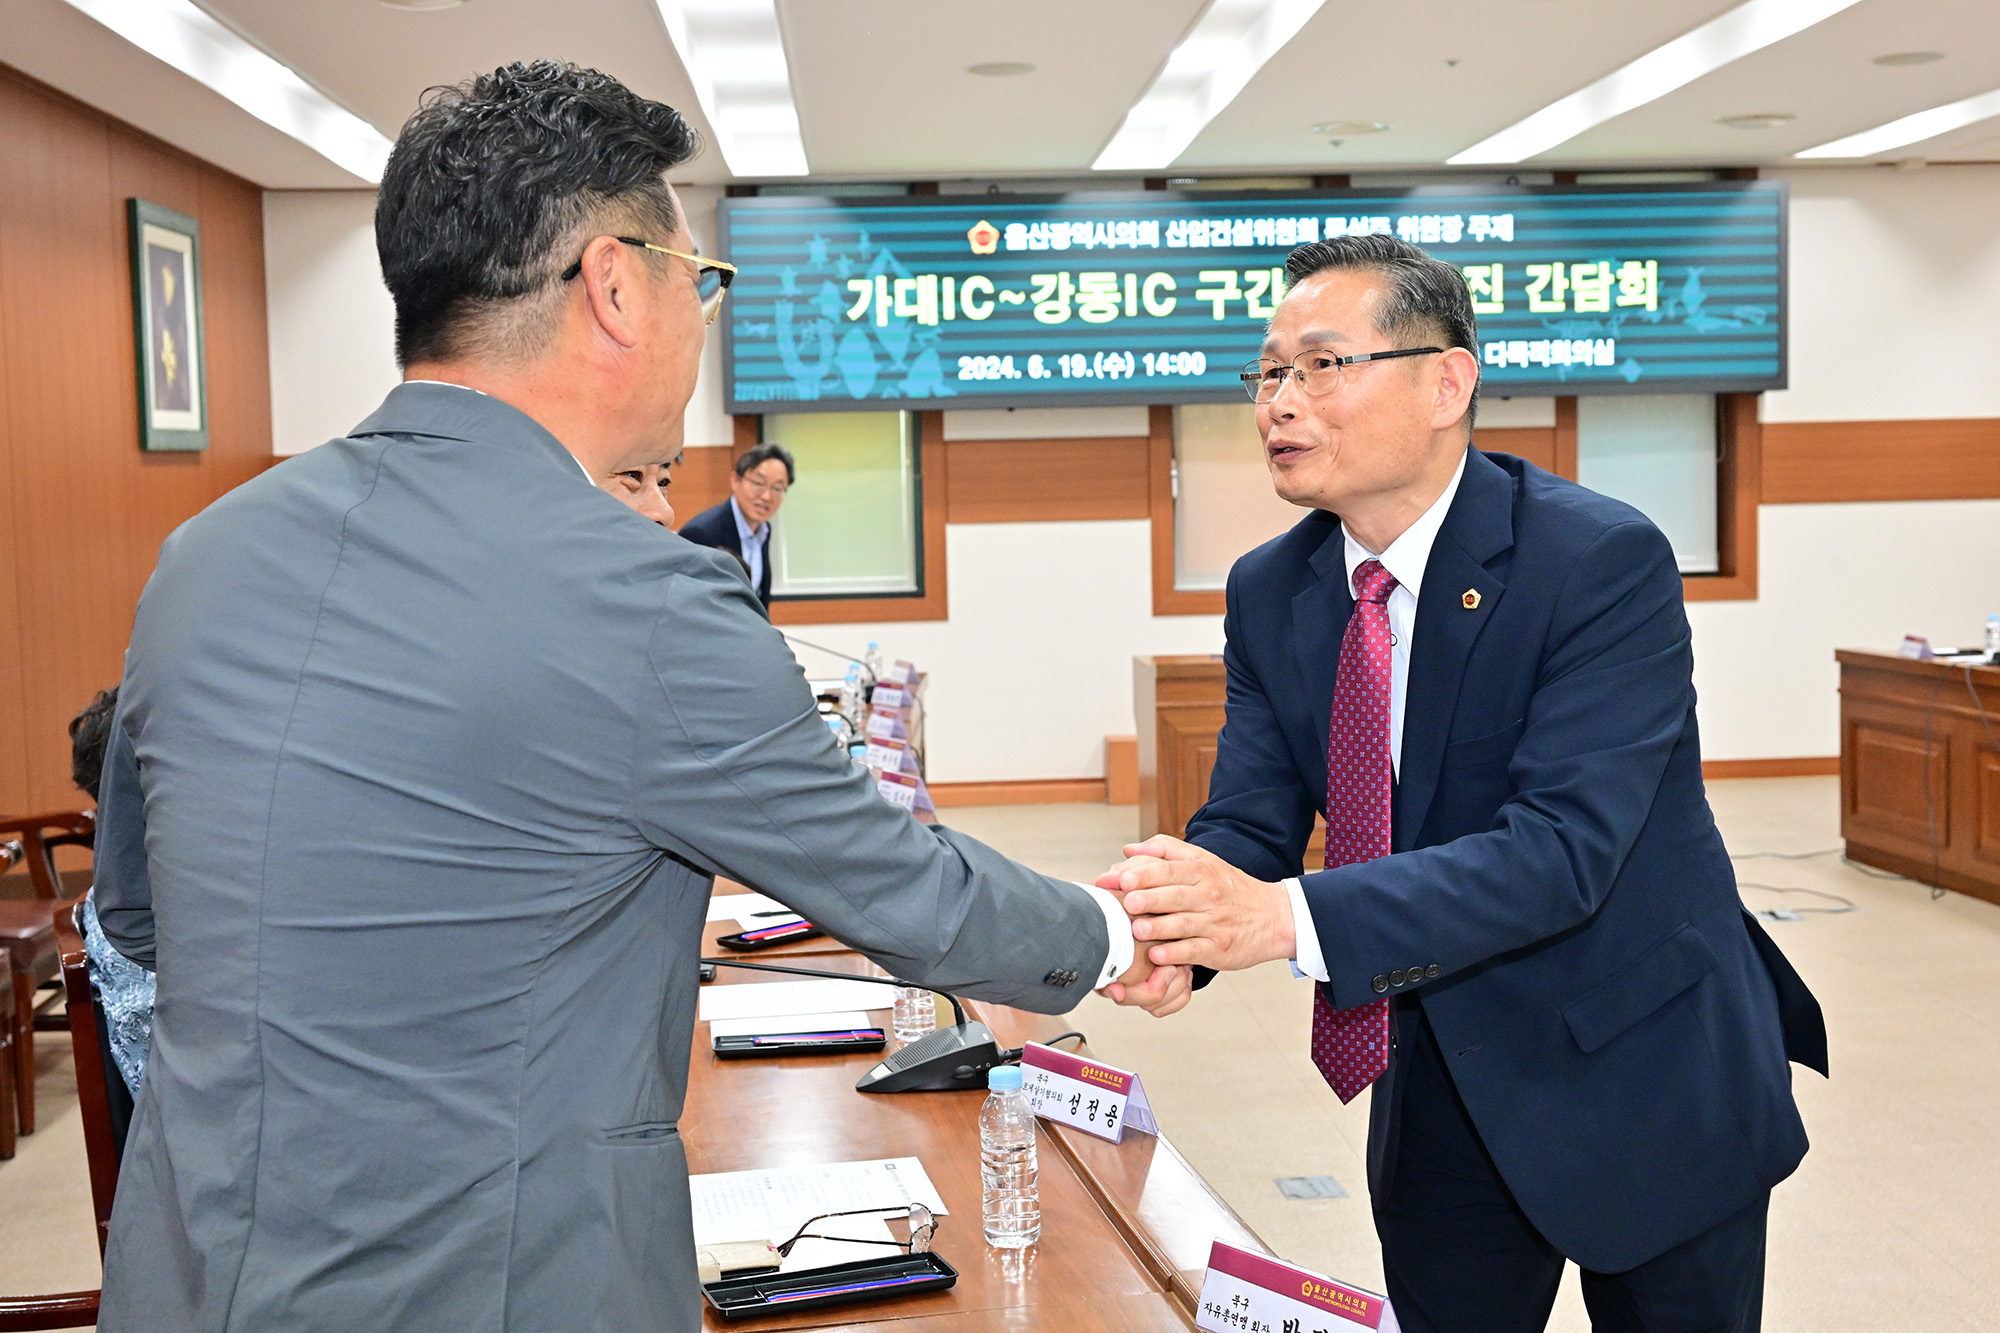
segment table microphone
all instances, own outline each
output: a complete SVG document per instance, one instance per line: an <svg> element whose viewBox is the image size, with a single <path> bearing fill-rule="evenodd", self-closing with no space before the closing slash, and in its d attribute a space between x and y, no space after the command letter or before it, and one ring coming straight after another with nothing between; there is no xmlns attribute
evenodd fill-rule
<svg viewBox="0 0 2000 1333"><path fill-rule="evenodd" d="M1007 1061L989 1027L967 1017L960 1002L948 993L932 991L949 1001L956 1019L953 1026L939 1029L902 1047L875 1066L856 1083L856 1091L878 1093L985 1088L987 1071ZM930 989L905 980L862 976L829 970L809 969L723 958L701 958L703 964L821 978Z"/></svg>

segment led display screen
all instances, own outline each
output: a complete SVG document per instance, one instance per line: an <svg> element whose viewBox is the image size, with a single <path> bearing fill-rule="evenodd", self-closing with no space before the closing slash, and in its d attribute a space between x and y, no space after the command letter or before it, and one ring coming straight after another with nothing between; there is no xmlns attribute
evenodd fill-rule
<svg viewBox="0 0 2000 1333"><path fill-rule="evenodd" d="M721 202L721 250L741 268L722 313L727 410L737 413L1196 402L1241 399L1240 369L1257 356L1268 320L1285 292L1284 259L1295 246L1336 236L1377 233L1403 237L1461 270L1477 311L1484 392L1491 395L1753 392L1785 387L1785 188L1780 181L1655 186L1457 187L1226 194L1153 191L1112 194L729 198Z"/></svg>

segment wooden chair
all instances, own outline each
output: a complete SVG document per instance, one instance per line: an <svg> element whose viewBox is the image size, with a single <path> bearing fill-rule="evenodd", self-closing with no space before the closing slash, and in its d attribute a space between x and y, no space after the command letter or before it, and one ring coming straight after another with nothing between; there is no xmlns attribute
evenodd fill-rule
<svg viewBox="0 0 2000 1333"><path fill-rule="evenodd" d="M59 811L45 814L19 817L0 817L0 840L19 840L27 854L28 870L34 884L35 896L53 902L78 895L64 892L63 879L55 867L54 850L64 846L92 847L95 833L95 811Z"/></svg>
<svg viewBox="0 0 2000 1333"><path fill-rule="evenodd" d="M53 909L53 925L58 939L79 1093L79 1101L100 1253L104 1250L117 1179L119 1155L107 1095L107 1069L102 1016L90 979L80 931L74 919L78 902L63 902ZM0 1297L0 1333L89 1327L98 1321L100 1291L86 1291L37 1296Z"/></svg>
<svg viewBox="0 0 2000 1333"><path fill-rule="evenodd" d="M0 818L0 840L19 849L7 864L0 864L1 874L13 863L25 862L33 888L33 899L0 899L0 940L11 955L13 979L14 1102L22 1135L36 1128L34 1031L64 1031L67 1019L51 1011L61 995L59 953L50 916L56 903L67 896L53 857L56 847L92 845L96 819L92 811L65 811L17 818Z"/></svg>
<svg viewBox="0 0 2000 1333"><path fill-rule="evenodd" d="M0 1160L10 1159L16 1155L16 1122L13 1089L14 1070L13 1047L14 1023L13 1019L14 1001L10 952L0 947ZM6 855L7 848L0 845L0 856Z"/></svg>
<svg viewBox="0 0 2000 1333"><path fill-rule="evenodd" d="M53 922L58 941L89 1176L101 1256L105 1247L122 1154L122 1128L113 1114L110 1079L123 1079L109 1057L105 1018L90 976L81 930L75 918L81 904L79 900L57 905Z"/></svg>

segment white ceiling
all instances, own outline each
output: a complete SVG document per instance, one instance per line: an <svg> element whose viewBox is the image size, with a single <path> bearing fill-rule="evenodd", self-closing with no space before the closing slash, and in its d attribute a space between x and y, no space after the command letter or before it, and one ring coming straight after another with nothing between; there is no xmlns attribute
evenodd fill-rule
<svg viewBox="0 0 2000 1333"><path fill-rule="evenodd" d="M904 179L1088 175L1088 168L1207 0L1019 0L982 5L921 0L777 0L808 157L816 177ZM1291 173L1434 168L1445 158L1732 7L1735 0L1331 0L1184 152L1169 174ZM1796 151L2000 85L2000 4L1993 0L1865 0L1844 13L1604 124L1534 160L1536 168L1778 164ZM200 0L202 6L392 137L425 88L520 58L553 57L598 66L707 127L652 0L471 0L456 9L425 13L392 10L372 0ZM352 188L363 183L56 0L0 0L0 60L268 188ZM1945 160L2000 157L2000 121L1988 121L1888 155ZM1332 144L1309 127L1325 120L1385 121L1393 129ZM1780 128L1745 132L1715 123L1720 116L1789 111L1798 118ZM732 178L712 149L678 175L689 182L724 183ZM1873 66L1876 55L1921 49L1946 52L1944 61L1902 69ZM1036 73L998 80L966 73L967 64L1028 61Z"/></svg>

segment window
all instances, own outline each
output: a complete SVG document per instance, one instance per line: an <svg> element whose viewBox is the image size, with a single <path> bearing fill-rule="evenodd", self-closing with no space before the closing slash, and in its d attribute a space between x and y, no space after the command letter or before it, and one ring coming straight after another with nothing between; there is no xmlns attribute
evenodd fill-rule
<svg viewBox="0 0 2000 1333"><path fill-rule="evenodd" d="M1576 479L1584 486L1634 505L1669 537L1682 574L1712 575L1721 572L1719 533L1718 411L1715 398L1699 394L1579 397L1576 410Z"/></svg>
<svg viewBox="0 0 2000 1333"><path fill-rule="evenodd" d="M783 445L795 457L796 477L772 529L772 598L922 597L925 591L921 464L913 413L839 413L764 415L762 438Z"/></svg>
<svg viewBox="0 0 2000 1333"><path fill-rule="evenodd" d="M1255 404L1247 403L1184 405L1173 409L1174 478L1173 501L1174 543L1173 589L1177 592L1217 591L1225 588L1229 570L1237 558L1295 525L1308 512L1281 499L1275 493L1255 419Z"/></svg>

